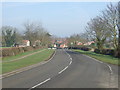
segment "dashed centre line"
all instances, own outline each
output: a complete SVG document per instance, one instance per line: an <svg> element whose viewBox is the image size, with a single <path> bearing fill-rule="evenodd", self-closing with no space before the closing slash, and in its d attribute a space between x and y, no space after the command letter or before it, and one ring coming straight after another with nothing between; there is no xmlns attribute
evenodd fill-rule
<svg viewBox="0 0 120 90"><path fill-rule="evenodd" d="M70 55L64 50L69 57L70 61L69 65L67 66L59 72L57 73L60 74L66 70L69 66L70 65L72 64L72 59ZM29 89L30 90L39 86L45 83L50 80L52 79L50 78L47 79L40 83L34 86ZM53 57L50 59L51 60Z"/></svg>
<svg viewBox="0 0 120 90"><path fill-rule="evenodd" d="M109 73L113 74L113 73L112 69L110 65L107 65L109 68L111 72Z"/></svg>
<svg viewBox="0 0 120 90"><path fill-rule="evenodd" d="M70 61L69 65L71 65L72 61Z"/></svg>
<svg viewBox="0 0 120 90"><path fill-rule="evenodd" d="M39 86L50 80L52 78L49 78L44 81L34 86L30 89L28 90L30 90Z"/></svg>
<svg viewBox="0 0 120 90"><path fill-rule="evenodd" d="M67 65L64 69L57 73L60 74L68 68L68 67Z"/></svg>

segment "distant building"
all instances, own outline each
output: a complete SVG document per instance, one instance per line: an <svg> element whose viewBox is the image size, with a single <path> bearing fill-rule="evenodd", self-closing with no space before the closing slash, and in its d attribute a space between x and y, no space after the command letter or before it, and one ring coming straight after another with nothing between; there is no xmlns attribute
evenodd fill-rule
<svg viewBox="0 0 120 90"><path fill-rule="evenodd" d="M62 44L61 43L60 48L66 48L69 47L65 44Z"/></svg>
<svg viewBox="0 0 120 90"><path fill-rule="evenodd" d="M91 41L84 44L85 45L91 45L91 44L96 42L93 41Z"/></svg>
<svg viewBox="0 0 120 90"><path fill-rule="evenodd" d="M28 40L22 40L22 42L19 46L19 47L23 47L30 46L30 41Z"/></svg>
<svg viewBox="0 0 120 90"><path fill-rule="evenodd" d="M53 47L56 48L57 47L55 43Z"/></svg>
<svg viewBox="0 0 120 90"><path fill-rule="evenodd" d="M28 40L24 40L22 41L24 46L30 46L30 41Z"/></svg>
<svg viewBox="0 0 120 90"><path fill-rule="evenodd" d="M53 47L56 48L64 48L68 47L67 44L67 43L66 39L60 39L62 38L58 39L52 40Z"/></svg>
<svg viewBox="0 0 120 90"><path fill-rule="evenodd" d="M77 45L83 45L83 43L79 42L77 42Z"/></svg>

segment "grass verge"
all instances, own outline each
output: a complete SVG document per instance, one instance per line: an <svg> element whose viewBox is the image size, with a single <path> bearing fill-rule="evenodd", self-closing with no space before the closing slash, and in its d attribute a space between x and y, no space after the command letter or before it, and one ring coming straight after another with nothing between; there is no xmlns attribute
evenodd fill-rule
<svg viewBox="0 0 120 90"><path fill-rule="evenodd" d="M21 53L15 56L4 57L3 56L2 61L8 61L22 57L26 55L31 54L35 52L37 52L42 50L44 49L40 49L36 50L30 51L22 53Z"/></svg>
<svg viewBox="0 0 120 90"><path fill-rule="evenodd" d="M41 52L27 57L17 61L11 62L6 62L2 63L2 74L13 71L14 70L15 70L28 66L38 63L44 60L46 60L50 58L54 51L55 50L47 50L49 49L46 50Z"/></svg>
<svg viewBox="0 0 120 90"><path fill-rule="evenodd" d="M91 51L87 51L79 50L72 50L78 52L79 52L79 53L87 55L101 61L112 64L119 65L120 65L120 60L119 62L118 58L113 57L109 55L98 54Z"/></svg>

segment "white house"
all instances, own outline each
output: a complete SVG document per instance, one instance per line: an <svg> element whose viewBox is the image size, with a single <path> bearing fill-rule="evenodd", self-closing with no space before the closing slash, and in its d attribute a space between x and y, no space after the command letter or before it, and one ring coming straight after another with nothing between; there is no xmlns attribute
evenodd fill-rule
<svg viewBox="0 0 120 90"><path fill-rule="evenodd" d="M28 40L23 40L22 43L23 46L30 46L30 41Z"/></svg>

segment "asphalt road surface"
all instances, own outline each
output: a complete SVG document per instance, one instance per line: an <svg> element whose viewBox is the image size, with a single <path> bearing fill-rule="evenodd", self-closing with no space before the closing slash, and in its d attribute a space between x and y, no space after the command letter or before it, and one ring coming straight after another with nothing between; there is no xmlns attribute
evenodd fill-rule
<svg viewBox="0 0 120 90"><path fill-rule="evenodd" d="M91 58L76 52L70 51L71 50L58 49L55 54L53 58L48 62L47 63L22 72L8 77L2 79L2 84L3 88L30 88L28 89L37 88L118 88L118 66L106 64L107 63L103 63Z"/></svg>

